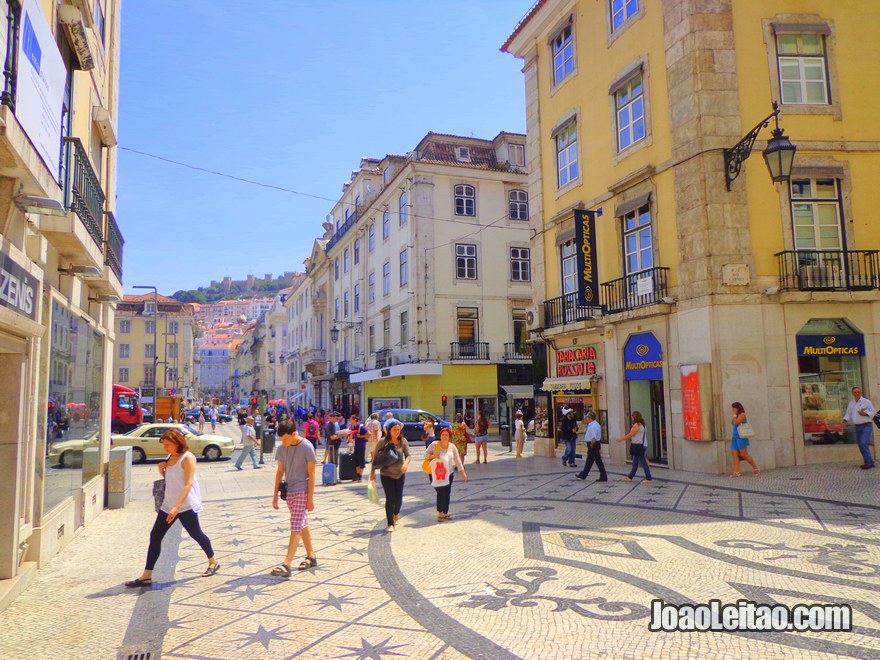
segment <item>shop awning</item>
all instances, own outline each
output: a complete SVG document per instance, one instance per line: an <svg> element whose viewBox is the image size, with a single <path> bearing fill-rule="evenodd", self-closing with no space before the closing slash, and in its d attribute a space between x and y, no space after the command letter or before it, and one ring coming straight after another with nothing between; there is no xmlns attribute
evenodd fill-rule
<svg viewBox="0 0 880 660"><path fill-rule="evenodd" d="M547 378L542 385L541 389L550 392L556 391L587 390L591 390L591 383L588 378L556 377L558 378Z"/></svg>
<svg viewBox="0 0 880 660"><path fill-rule="evenodd" d="M508 394L516 398L533 398L534 394L534 389L532 385L502 385L501 388Z"/></svg>

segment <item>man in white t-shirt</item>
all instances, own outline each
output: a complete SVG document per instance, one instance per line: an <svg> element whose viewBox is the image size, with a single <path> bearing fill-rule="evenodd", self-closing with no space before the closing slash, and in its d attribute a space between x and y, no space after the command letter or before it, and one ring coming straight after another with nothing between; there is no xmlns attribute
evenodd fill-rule
<svg viewBox="0 0 880 660"><path fill-rule="evenodd" d="M853 387L851 391L853 398L849 403L843 419L846 423L854 425L854 429L859 448L864 461L860 468L867 470L875 467L874 459L871 453L872 425L872 419L876 411L871 401L862 396L862 390L858 387Z"/></svg>
<svg viewBox="0 0 880 660"><path fill-rule="evenodd" d="M588 449L586 462L583 470L575 476L581 480L585 480L595 462L600 472L600 477L597 481L608 481L607 474L601 456L601 427L596 418L596 414L592 409L586 413L586 418L588 422L585 434L585 439Z"/></svg>

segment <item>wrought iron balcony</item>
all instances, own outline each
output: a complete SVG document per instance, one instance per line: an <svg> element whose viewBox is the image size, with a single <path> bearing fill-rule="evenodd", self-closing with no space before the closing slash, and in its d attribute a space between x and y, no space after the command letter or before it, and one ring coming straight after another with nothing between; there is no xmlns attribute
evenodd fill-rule
<svg viewBox="0 0 880 660"><path fill-rule="evenodd" d="M528 344L521 342L510 342L504 344L504 361L521 360L532 360L531 348Z"/></svg>
<svg viewBox="0 0 880 660"><path fill-rule="evenodd" d="M817 291L833 290L864 291L876 290L880 285L880 251L876 250L862 251L836 250L790 250L777 253L779 269L780 288L784 290Z"/></svg>
<svg viewBox="0 0 880 660"><path fill-rule="evenodd" d="M103 209L105 198L99 178L92 167L86 150L79 138L65 137L61 166L65 197L65 207L77 215L91 237L99 247L103 249Z"/></svg>
<svg viewBox="0 0 880 660"><path fill-rule="evenodd" d="M559 297L544 301L544 327L549 328L575 322L593 319L602 315L602 308L598 306L584 306L577 303L577 293L570 293Z"/></svg>
<svg viewBox="0 0 880 660"><path fill-rule="evenodd" d="M107 230L106 234L107 238L105 244L105 262L120 280L122 279L122 261L124 241L114 217L113 213L107 212L106 217Z"/></svg>
<svg viewBox="0 0 880 660"><path fill-rule="evenodd" d="M392 366L392 349L383 348L376 351L375 368L378 369L386 368Z"/></svg>
<svg viewBox="0 0 880 660"><path fill-rule="evenodd" d="M667 278L668 268L660 267L655 267L601 284L604 308L608 314L621 312L659 303L667 296Z"/></svg>
<svg viewBox="0 0 880 660"><path fill-rule="evenodd" d="M450 360L489 360L489 342L450 342Z"/></svg>
<svg viewBox="0 0 880 660"><path fill-rule="evenodd" d="M8 0L6 4L6 14L7 34L3 73L4 77L4 84L0 102L15 111L17 85L18 57L20 32L21 6L17 0Z"/></svg>
<svg viewBox="0 0 880 660"><path fill-rule="evenodd" d="M350 360L345 360L337 363L337 368L335 374L338 377L344 377L356 372Z"/></svg>
<svg viewBox="0 0 880 660"><path fill-rule="evenodd" d="M357 223L359 215L358 211L353 212L337 230L333 236L328 241L324 252L329 252L353 226Z"/></svg>

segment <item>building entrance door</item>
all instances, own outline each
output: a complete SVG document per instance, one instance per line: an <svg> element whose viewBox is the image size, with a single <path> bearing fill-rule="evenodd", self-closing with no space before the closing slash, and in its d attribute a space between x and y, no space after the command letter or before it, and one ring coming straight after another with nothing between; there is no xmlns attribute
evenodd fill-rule
<svg viewBox="0 0 880 660"><path fill-rule="evenodd" d="M5 412L4 437L8 450L4 455L4 460L0 462L0 504L0 545L0 580L17 576L19 563L19 543L22 533L29 528L35 472L25 449L24 441L26 397L24 393L28 391L27 375L25 369L27 363L25 342L0 334L0 369L4 375L0 391L0 408ZM38 460L42 460L42 454L45 450L45 442L39 442Z"/></svg>
<svg viewBox="0 0 880 660"><path fill-rule="evenodd" d="M475 424L477 405L476 397L455 397L454 402L454 415L461 414L469 428L473 429Z"/></svg>
<svg viewBox="0 0 880 660"><path fill-rule="evenodd" d="M629 382L630 415L633 411L639 411L645 420L646 430L648 441L648 457L652 462L664 464L668 463L663 380L638 380Z"/></svg>

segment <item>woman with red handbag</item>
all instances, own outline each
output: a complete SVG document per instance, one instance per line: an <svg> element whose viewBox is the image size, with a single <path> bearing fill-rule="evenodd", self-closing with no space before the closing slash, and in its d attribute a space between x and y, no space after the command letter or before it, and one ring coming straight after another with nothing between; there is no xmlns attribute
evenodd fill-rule
<svg viewBox="0 0 880 660"><path fill-rule="evenodd" d="M460 471L463 478L466 482L468 478L459 452L455 446L450 442L452 434L451 428L443 428L440 432L440 439L429 445L425 459L431 459L431 481L436 490L437 502L438 522L442 522L450 518L448 514L451 495L451 489L455 471Z"/></svg>

